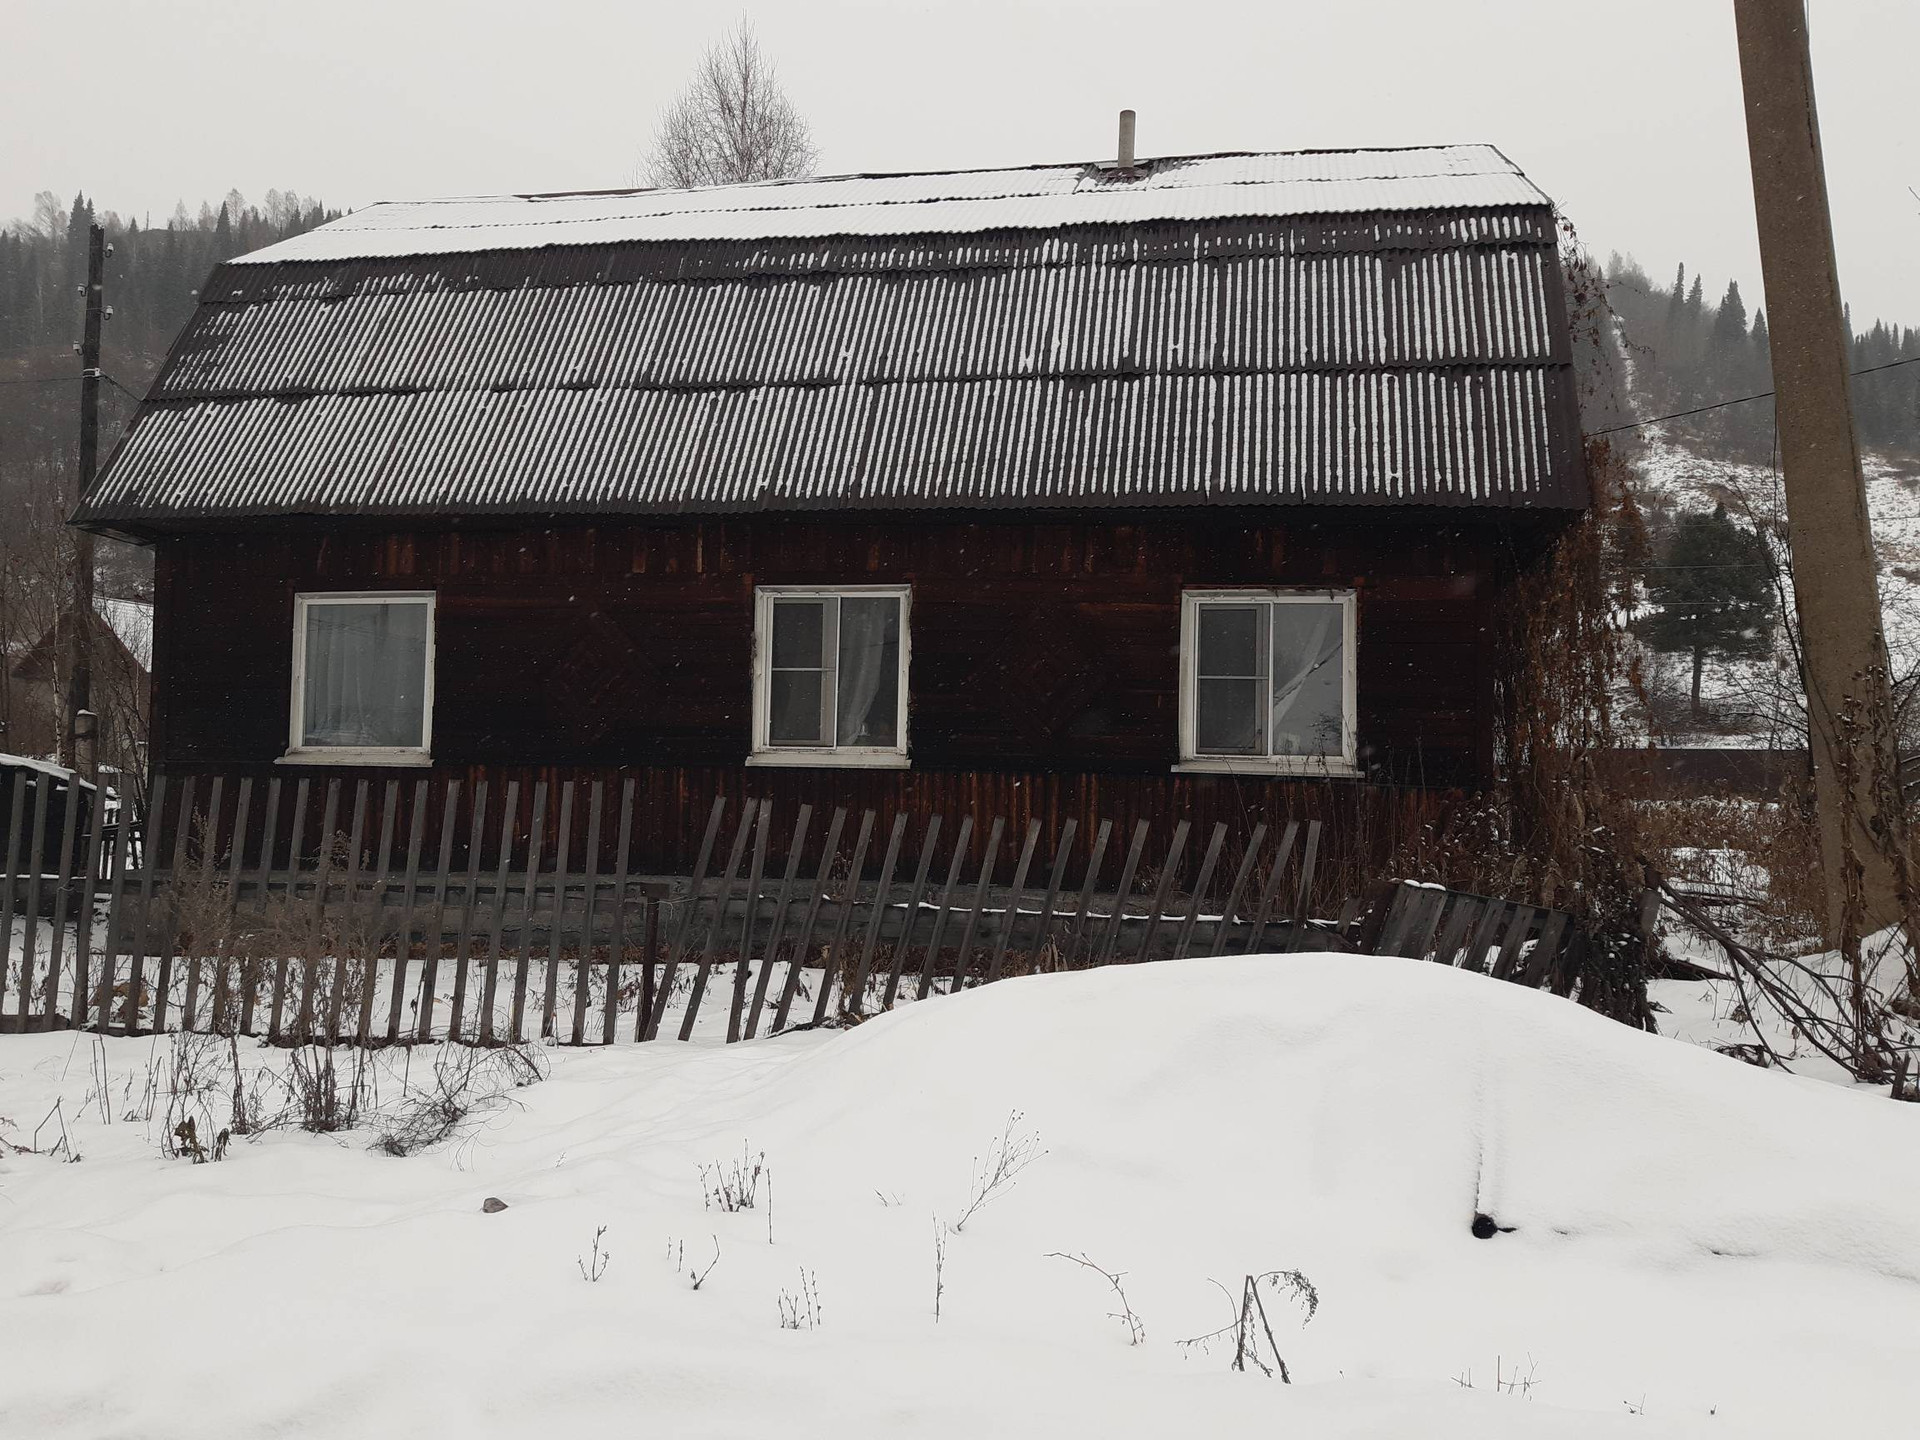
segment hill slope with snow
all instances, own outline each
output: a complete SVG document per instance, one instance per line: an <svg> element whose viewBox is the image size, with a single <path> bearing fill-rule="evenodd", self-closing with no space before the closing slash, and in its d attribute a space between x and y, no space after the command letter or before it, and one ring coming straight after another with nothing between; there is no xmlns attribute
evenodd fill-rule
<svg viewBox="0 0 1920 1440"><path fill-rule="evenodd" d="M1904 1434L1920 1395L1920 1109L1766 1071L1609 1023L1556 998L1436 966L1388 958L1285 957L1186 962L1023 979L904 1008L857 1028L748 1043L552 1052L553 1072L464 1142L402 1160L369 1151L366 1135L271 1134L208 1166L161 1159L146 1126L98 1120L84 1036L0 1038L0 1110L24 1136L59 1096L81 1164L13 1154L0 1161L0 1434L27 1436L670 1434L960 1437L1284 1432L1319 1437L1806 1436L1836 1427ZM1310 1324L1273 1293L1265 1304L1295 1384L1229 1371L1230 1351L1176 1344L1222 1325L1248 1271L1304 1271L1322 1300ZM1043 1153L953 1234L981 1161L1013 1113ZM703 1207L701 1166L739 1157L746 1146L770 1167L754 1209L730 1214ZM1104 1280L1050 1252L1080 1253L1119 1273L1146 1337L1133 1347ZM802 1270L818 1285L820 1327L780 1329L780 1291L800 1292ZM106 1041L113 1095L168 1042ZM601 1225L612 1262L592 1285L576 1267ZM1495 1365L1530 1380L1526 1394L1495 1392ZM945 1234L940 1319L934 1319L936 1229ZM1476 1211L1510 1230L1475 1239ZM697 1292L688 1273L721 1255Z"/></svg>

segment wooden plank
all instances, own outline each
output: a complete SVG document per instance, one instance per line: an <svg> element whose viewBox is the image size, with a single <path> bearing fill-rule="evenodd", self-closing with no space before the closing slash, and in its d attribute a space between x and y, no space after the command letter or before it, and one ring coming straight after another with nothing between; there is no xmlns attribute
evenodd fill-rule
<svg viewBox="0 0 1920 1440"><path fill-rule="evenodd" d="M544 977L540 1035L544 1039L552 1037L557 1004L557 990L563 940L565 909L570 870L572 822L576 782L568 779L561 786L555 869L553 875L553 896L547 960Z"/></svg>
<svg viewBox="0 0 1920 1440"><path fill-rule="evenodd" d="M743 807L742 818L717 890L713 920L702 939L695 977L679 1033L680 1040L689 1041L710 973L716 946L721 936L735 881L750 838L762 826L767 802L747 801Z"/></svg>
<svg viewBox="0 0 1920 1440"><path fill-rule="evenodd" d="M907 954L910 948L937 845L943 818L937 814L929 817L927 828L894 952L881 1009L891 1009L895 1001Z"/></svg>
<svg viewBox="0 0 1920 1440"><path fill-rule="evenodd" d="M293 821L289 834L288 871L286 906L289 915L296 909L302 851L304 847L305 823L311 783L310 778L303 776L296 782ZM289 958L283 953L276 955L268 1032L269 1037L276 1040L281 1037L288 975Z"/></svg>
<svg viewBox="0 0 1920 1440"><path fill-rule="evenodd" d="M316 987L325 941L324 919L334 866L334 836L338 813L341 781L331 777L327 783L322 822L318 843L315 885L309 915L309 945L303 968L300 1004L295 1025L295 1038L302 1043L310 1042L314 1037Z"/></svg>
<svg viewBox="0 0 1920 1440"><path fill-rule="evenodd" d="M835 926L824 959L824 974L820 992L817 997L812 1022L817 1026L824 1020L839 971L842 950L850 931L851 920L857 903L859 881L876 817L875 811L864 810L850 864L846 892L838 904Z"/></svg>
<svg viewBox="0 0 1920 1440"><path fill-rule="evenodd" d="M34 780L35 795L29 851L30 855L25 896L24 933L20 966L17 976L17 995L15 1028L23 1032L28 1029L32 984L35 977L41 874L44 864L44 845L46 817L55 781L52 775L36 773ZM4 915L10 945L12 914Z"/></svg>
<svg viewBox="0 0 1920 1440"><path fill-rule="evenodd" d="M1150 904L1138 950L1134 957L1135 964L1151 960L1151 946L1162 920L1170 889L1178 870L1190 832L1190 822L1182 818L1176 825L1172 841Z"/></svg>
<svg viewBox="0 0 1920 1440"><path fill-rule="evenodd" d="M213 877L218 863L218 843L224 796L224 776L214 776L210 790L206 820L201 831L197 886L204 904L211 909ZM187 971L180 1025L182 1032L194 1031L199 999L202 950L206 937L195 932L181 957Z"/></svg>
<svg viewBox="0 0 1920 1440"><path fill-rule="evenodd" d="M1300 826L1298 821L1288 821L1283 831L1252 919L1242 954L1252 954L1257 952L1264 939L1264 934L1278 897L1282 881L1298 837Z"/></svg>
<svg viewBox="0 0 1920 1440"><path fill-rule="evenodd" d="M1032 944L1033 952L1037 958L1044 952L1052 924L1061 887L1070 857L1072 843L1077 831L1077 820L1071 817L1065 820L1049 876L1049 881L1041 909L1038 928Z"/></svg>
<svg viewBox="0 0 1920 1440"><path fill-rule="evenodd" d="M765 873L765 863L772 823L771 802L763 802L762 823L757 827L749 879L744 901L740 945L735 963L729 1010L727 1043L736 1043L740 1038L746 1000L746 981L748 962Z"/></svg>
<svg viewBox="0 0 1920 1440"><path fill-rule="evenodd" d="M400 791L398 779L389 779L384 786L381 825L373 877L369 887L368 914L362 928L367 944L367 953L361 963L360 1003L354 1033L357 1044L368 1045L372 1032L374 998L381 954L385 940L385 899L391 884L390 864L397 821Z"/></svg>
<svg viewBox="0 0 1920 1440"><path fill-rule="evenodd" d="M1091 902L1097 890L1097 882L1113 827L1111 819L1102 819L1096 833L1096 839L1087 869L1084 875L1079 899L1062 961L1063 968L1070 968L1077 954L1086 928Z"/></svg>
<svg viewBox="0 0 1920 1440"><path fill-rule="evenodd" d="M535 782L528 846L528 858L522 908L522 924L519 934L509 1029L509 1043L516 1045L523 1043L525 1036L525 1003L534 951L533 937L539 872L544 848L544 828L548 798L548 782L543 779Z"/></svg>
<svg viewBox="0 0 1920 1440"><path fill-rule="evenodd" d="M1307 921L1323 823L1316 819L1307 822L1292 919L1287 946L1288 953L1297 952L1304 948L1310 936Z"/></svg>
<svg viewBox="0 0 1920 1440"><path fill-rule="evenodd" d="M862 1014L864 1010L873 954L888 905L892 881L908 820L904 811L897 815L891 828L878 884L874 893L870 917L857 968L851 984L842 998L842 1014ZM857 874L854 893L857 898Z"/></svg>
<svg viewBox="0 0 1920 1440"><path fill-rule="evenodd" d="M1457 896L1436 944L1434 958L1437 963L1453 966L1459 958L1461 948L1480 913L1483 902L1476 896L1462 894Z"/></svg>
<svg viewBox="0 0 1920 1440"><path fill-rule="evenodd" d="M432 1019L436 1006L437 979L451 883L451 870L458 804L461 781L454 779L448 781L445 788L433 888L433 918L425 934L421 984L414 1028L415 1038L420 1041L432 1040Z"/></svg>
<svg viewBox="0 0 1920 1440"><path fill-rule="evenodd" d="M474 787L469 832L469 847L455 957L455 977L446 1039L456 1042L462 1038L465 1002L467 993L471 945L478 903L478 885L484 851L488 790L488 782L480 779Z"/></svg>
<svg viewBox="0 0 1920 1440"><path fill-rule="evenodd" d="M276 841L282 781L277 775L270 778L263 824L263 835L257 870L256 897L264 923L268 913L274 850ZM243 972L240 978L244 986L240 999L241 1010L238 1029L240 1035L254 1034L254 1014L258 999L260 978L257 965L249 972Z"/></svg>
<svg viewBox="0 0 1920 1440"><path fill-rule="evenodd" d="M1524 966L1516 977L1519 983L1537 989L1550 973L1559 953L1569 919L1565 912L1553 910L1547 912L1539 937L1532 951L1526 956Z"/></svg>
<svg viewBox="0 0 1920 1440"><path fill-rule="evenodd" d="M50 1028L59 1017L60 978L65 956L65 935L70 906L70 887L73 877L72 855L78 833L79 812L81 808L80 787L77 778L67 786L67 802L64 809L50 942L46 989L46 1019ZM85 988L84 962L82 958L75 984L76 995ZM94 803L88 807L92 812L99 809L97 788ZM80 942L76 940L75 950L80 951Z"/></svg>
<svg viewBox="0 0 1920 1440"><path fill-rule="evenodd" d="M805 911L797 932L794 957L790 962L770 1032L778 1033L785 1028L805 963L812 953L812 939L831 874L847 812L845 806L837 806L832 815ZM831 977L823 968L823 989L830 988Z"/></svg>
<svg viewBox="0 0 1920 1440"><path fill-rule="evenodd" d="M412 928L418 893L418 884L425 827L428 818L430 782L423 778L415 782L410 818L407 863L403 883L401 914L395 938L395 953L390 982L386 1038L391 1043L399 1040L405 997L411 965Z"/></svg>
<svg viewBox="0 0 1920 1440"><path fill-rule="evenodd" d="M599 895L599 850L604 808L604 780L594 779L589 790L589 818L581 929L576 959L575 982L569 1042L576 1045L585 1044L585 1023L590 1001L590 982L593 960L593 933Z"/></svg>
<svg viewBox="0 0 1920 1440"><path fill-rule="evenodd" d="M1402 881L1395 884L1374 952L1381 955L1398 955L1404 942L1411 919L1414 902L1420 891L1419 886Z"/></svg>
<svg viewBox="0 0 1920 1440"><path fill-rule="evenodd" d="M140 846L140 881L136 896L133 943L129 958L129 978L126 1004L123 1013L123 1030L129 1034L136 1033L139 1027L141 993L144 987L144 965L151 918L154 868L153 849L155 822L163 814L170 778L163 774L154 778Z"/></svg>
<svg viewBox="0 0 1920 1440"><path fill-rule="evenodd" d="M615 875L612 888L612 915L604 998L601 1043L608 1046L615 1043L622 962L626 945L625 911L628 888L631 839L636 780L629 776L623 783L619 812Z"/></svg>
<svg viewBox="0 0 1920 1440"><path fill-rule="evenodd" d="M151 1025L154 1033L164 1033L170 1004L175 954L182 931L182 887L187 867L187 854L194 813L194 799L197 777L188 775L181 788L181 798L174 830L170 874L170 901L165 942L161 951Z"/></svg>
<svg viewBox="0 0 1920 1440"><path fill-rule="evenodd" d="M515 827L518 823L519 779L510 779L507 784L502 809L496 871L490 916L484 977L477 1034L480 1044L491 1044L495 1037L494 1012L496 1003L499 966Z"/></svg>
<svg viewBox="0 0 1920 1440"><path fill-rule="evenodd" d="M1191 903L1176 935L1173 959L1186 958L1192 935L1213 872L1217 864L1225 839L1227 828L1224 822L1216 822L1203 858L1202 866L1193 891Z"/></svg>
<svg viewBox="0 0 1920 1440"><path fill-rule="evenodd" d="M643 1039L649 1041L657 1039L677 970L691 937L701 891L724 815L726 800L717 796L712 805L689 885L685 905L663 968L657 993L647 1018Z"/></svg>
<svg viewBox="0 0 1920 1440"><path fill-rule="evenodd" d="M236 798L235 817L229 845L224 930L213 958L214 974L209 1028L216 1034L233 1033L232 948L240 923L238 910L253 789L253 777L242 777Z"/></svg>
<svg viewBox="0 0 1920 1440"><path fill-rule="evenodd" d="M784 923L789 910L793 888L813 813L811 804L801 804L787 852L787 861L770 920L767 946L756 981L751 1007L743 1032L746 1039L755 1039L773 969L780 953ZM797 967L789 962L789 974Z"/></svg>
<svg viewBox="0 0 1920 1440"><path fill-rule="evenodd" d="M1208 952L1209 956L1217 956L1223 953L1226 937L1244 898L1246 888L1255 868L1260 850L1267 832L1267 825L1262 821L1255 826L1236 871Z"/></svg>
<svg viewBox="0 0 1920 1440"><path fill-rule="evenodd" d="M966 921L962 931L948 993L955 993L963 988L968 974L973 946L979 924L984 915L1006 823L1004 817L996 817L991 824Z"/></svg>
<svg viewBox="0 0 1920 1440"><path fill-rule="evenodd" d="M1461 957L1460 968L1483 974L1488 968L1487 953L1493 946L1504 918L1509 909L1507 902L1496 899L1488 901Z"/></svg>
<svg viewBox="0 0 1920 1440"><path fill-rule="evenodd" d="M93 939L97 932L97 897L105 829L105 784L96 787L90 810L90 822L85 854L85 870L79 886L81 898L80 912L76 919L75 983L72 1000L71 1028L80 1029L87 1025L93 991L92 982Z"/></svg>
<svg viewBox="0 0 1920 1440"><path fill-rule="evenodd" d="M111 863L109 902L101 964L101 976L95 1005L96 1029L105 1034L111 1026L112 993L118 970L118 940L129 859L132 807L130 802L123 800L116 831L114 853Z"/></svg>
<svg viewBox="0 0 1920 1440"><path fill-rule="evenodd" d="M1520 951L1526 940L1537 912L1533 906L1516 905L1513 918L1508 925L1491 972L1495 979L1509 979L1520 958Z"/></svg>
<svg viewBox="0 0 1920 1440"><path fill-rule="evenodd" d="M966 856L973 826L972 815L963 814L960 828L954 845L939 904L919 975L916 999L925 998L931 988L940 948L948 923L963 863Z"/></svg>
<svg viewBox="0 0 1920 1440"><path fill-rule="evenodd" d="M357 922L362 865L361 854L365 833L370 784L365 778L356 782L349 836L345 890L342 909L343 921L338 930L341 939L333 959L323 1037L332 1045L341 1039L340 1021L345 997L349 947L363 943L363 932Z"/></svg>
<svg viewBox="0 0 1920 1440"><path fill-rule="evenodd" d="M1095 964L1105 965L1111 962L1125 916L1125 909L1148 836L1149 824L1143 819L1137 822L1122 869Z"/></svg>
<svg viewBox="0 0 1920 1440"><path fill-rule="evenodd" d="M0 894L0 920L7 928L8 943L0 948L0 1000L6 994L10 977L11 931L18 881L21 877L20 841L24 808L28 785L17 772L13 779L7 839L3 890ZM37 774L31 783L37 791L40 778Z"/></svg>
<svg viewBox="0 0 1920 1440"><path fill-rule="evenodd" d="M1020 908L1026 886L1026 880L1041 832L1041 823L1037 818L1030 821L1017 864L1013 883L1001 920L984 983L996 982L1002 974L1005 958L1018 925Z"/></svg>

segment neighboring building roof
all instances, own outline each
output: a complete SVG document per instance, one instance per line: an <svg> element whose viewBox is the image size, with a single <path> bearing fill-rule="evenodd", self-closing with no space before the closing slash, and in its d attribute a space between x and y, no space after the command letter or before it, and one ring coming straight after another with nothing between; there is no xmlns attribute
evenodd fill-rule
<svg viewBox="0 0 1920 1440"><path fill-rule="evenodd" d="M143 678L150 673L152 656L152 602L96 597L94 608L101 623L96 627L95 640L122 655L138 677ZM11 673L15 678L36 683L49 683L61 667L56 664L56 653L65 641L59 621L46 630L12 662Z"/></svg>
<svg viewBox="0 0 1920 1440"><path fill-rule="evenodd" d="M217 271L144 407L80 509L81 523L135 535L250 516L659 513L801 508L1380 503L1578 508L1586 498L1551 203L1490 146L1145 161L1136 176L1087 166L785 182L711 189L380 205L233 262Z"/></svg>

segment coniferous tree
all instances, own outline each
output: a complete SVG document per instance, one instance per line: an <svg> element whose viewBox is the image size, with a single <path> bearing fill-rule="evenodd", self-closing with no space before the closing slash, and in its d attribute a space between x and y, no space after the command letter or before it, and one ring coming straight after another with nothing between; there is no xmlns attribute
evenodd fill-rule
<svg viewBox="0 0 1920 1440"><path fill-rule="evenodd" d="M1679 518L1662 563L1649 572L1647 590L1655 611L1641 625L1643 637L1657 651L1690 653L1692 661L1691 713L1699 717L1702 674L1709 654L1726 658L1765 654L1771 642L1776 607L1771 556L1763 539L1730 518L1722 504L1709 514L1689 513Z"/></svg>

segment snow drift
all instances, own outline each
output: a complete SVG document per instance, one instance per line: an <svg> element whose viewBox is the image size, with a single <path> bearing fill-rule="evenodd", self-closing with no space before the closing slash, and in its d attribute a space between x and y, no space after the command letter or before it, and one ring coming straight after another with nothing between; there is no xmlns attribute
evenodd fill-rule
<svg viewBox="0 0 1920 1440"><path fill-rule="evenodd" d="M1768 1072L1609 1023L1552 997L1455 971L1396 959L1309 956L1197 961L1023 979L899 1010L846 1033L812 1033L729 1047L674 1044L554 1054L554 1074L465 1143L403 1161L369 1152L365 1136L272 1135L205 1167L160 1159L140 1126L76 1122L88 1084L72 1035L0 1039L0 1113L28 1126L60 1095L84 1164L17 1155L0 1164L0 1433L40 1435L664 1433L668 1435L1168 1435L1244 1428L1319 1436L1806 1435L1845 1421L1895 1434L1920 1401L1920 1110ZM1176 1344L1222 1325L1246 1272L1299 1268L1323 1299L1313 1321L1269 1303L1294 1386L1228 1371L1230 1352ZM967 1205L976 1166L1015 1111L1046 1152L945 1241L941 1319L934 1320L935 1236ZM739 1157L745 1145L771 1172L752 1211L704 1209L700 1166ZM1103 1281L1051 1252L1083 1252L1122 1280L1147 1339L1133 1347ZM807 1272L821 1295L818 1329L781 1330L778 1303ZM602 1225L612 1262L594 1285L575 1266ZM114 1076L145 1066L151 1041L108 1042ZM720 1257L697 1293L687 1272ZM1503 1228L1475 1239L1476 1213Z"/></svg>

